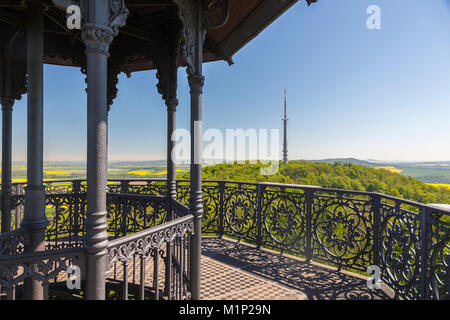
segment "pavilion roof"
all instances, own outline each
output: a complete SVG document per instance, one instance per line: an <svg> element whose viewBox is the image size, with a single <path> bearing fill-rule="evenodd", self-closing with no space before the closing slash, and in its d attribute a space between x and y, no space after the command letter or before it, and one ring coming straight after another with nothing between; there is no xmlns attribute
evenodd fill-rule
<svg viewBox="0 0 450 320"><path fill-rule="evenodd" d="M204 51L204 62L223 60L231 64L233 55L259 34L263 30L299 0L230 0L230 9L229 18L226 24L216 29L210 29L206 32ZM122 62L122 71L128 73L137 71L155 69L155 64L147 55L132 52L133 47L137 48L148 44L150 52L153 47L168 45L167 24L175 18L177 7L174 0L125 0L129 12L126 26L120 29L120 34L114 41L110 50L112 56L116 50L129 52L123 55L127 57L125 63ZM81 40L80 31L68 30L66 26L66 13L56 7L51 0L41 0L46 6L44 28L45 36L44 63L51 64L84 67L84 46ZM0 29L7 24L26 30L26 9L20 0L1 0L0 5ZM309 4L318 0L306 0Z"/></svg>

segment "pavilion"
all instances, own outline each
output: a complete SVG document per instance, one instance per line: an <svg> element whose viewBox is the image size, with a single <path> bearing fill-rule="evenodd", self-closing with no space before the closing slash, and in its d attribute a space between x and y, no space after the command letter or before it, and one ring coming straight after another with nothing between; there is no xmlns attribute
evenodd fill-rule
<svg viewBox="0 0 450 320"><path fill-rule="evenodd" d="M175 199L175 164L170 155L174 146L171 136L176 127L177 87L177 69L186 65L191 93L191 132L197 131L192 137L191 192L190 211L192 215L195 235L192 239L192 298L199 299L201 226L202 210L200 141L201 133L193 126L202 119L202 90L204 82L202 62L224 60L232 64L232 56L263 29L297 1L177 0L98 0L94 1L6 0L0 4L1 43L0 64L0 88L3 127L2 146L2 208L10 208L12 159L11 150L11 124L14 101L27 92L28 117L27 148L27 185L25 193L25 209L22 227L27 229L30 235L30 242L25 247L25 253L42 252L44 248L44 234L48 223L45 213L45 193L43 181L43 63L79 67L86 76L88 121L87 180L87 233L84 244L86 255L86 290L88 299L104 299L106 252L108 241L106 218L107 150L107 114L117 94L118 73L124 72L128 75L137 71L157 69L158 91L166 103L168 116L167 164L168 172L168 196ZM66 11L69 5L78 5L81 10L82 30L68 29ZM2 232L8 232L11 227L10 210L2 210ZM42 290L37 289L36 281L31 280L28 287L29 297L34 299L42 297Z"/></svg>
<svg viewBox="0 0 450 320"><path fill-rule="evenodd" d="M305 256L308 263L313 259L329 262L340 270L347 268L363 272L372 264L383 266L382 279L398 298L448 298L449 236L446 211L379 194L326 189L309 186L250 184L223 181L202 183L201 147L202 95L205 78L201 69L204 62L224 60L232 65L232 56L294 4L297 0L2 0L0 4L0 93L2 108L2 157L0 261L0 286L7 299L48 299L50 287L61 282L60 276L71 266L80 266L86 299L108 299L108 286L118 284L124 299L128 299L130 292L136 292L142 300L149 295L155 299L201 299L201 260L202 232L223 235L290 253ZM167 107L167 177L165 181L146 181L142 184L119 180L107 185L107 117L117 93L118 74L157 69L158 89ZM87 181L72 181L66 186L43 182L43 63L76 67L87 77ZM191 149L190 182L176 181L175 176L175 161L171 158L174 142L171 138L176 127L177 89L177 69L186 66L190 92ZM12 156L12 114L14 102L27 93L27 181L23 194L14 189L11 178ZM67 23L67 7L77 5L81 13L81 29L70 29ZM349 233L340 239L333 230L343 225ZM45 206L55 207L50 220ZM403 249L401 253L392 250L396 242ZM149 281L146 272L150 264L152 273ZM411 239L405 241L405 229ZM308 5L318 0L306 0ZM406 259L412 255L418 259Z"/></svg>

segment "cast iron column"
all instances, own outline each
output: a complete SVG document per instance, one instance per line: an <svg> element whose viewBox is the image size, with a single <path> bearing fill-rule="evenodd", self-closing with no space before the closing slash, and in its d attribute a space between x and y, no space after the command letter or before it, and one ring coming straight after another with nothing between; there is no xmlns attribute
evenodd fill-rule
<svg viewBox="0 0 450 320"><path fill-rule="evenodd" d="M106 198L107 176L107 61L109 54L109 46L113 39L113 32L109 25L109 1L105 0L87 1L85 8L88 11L84 13L86 20L82 30L82 39L86 46L87 64L87 218L85 242L86 262L86 298L92 300L105 300L105 276L107 259L106 255L108 242L107 225Z"/></svg>
<svg viewBox="0 0 450 320"><path fill-rule="evenodd" d="M190 208L191 212L194 216L194 230L195 234L191 239L191 269L192 291L192 297L195 301L200 299L201 258L201 225L203 212L202 189L202 157L201 153L202 149L202 90L204 81L204 77L199 74L189 76L189 82L191 90L191 154L190 177Z"/></svg>
<svg viewBox="0 0 450 320"><path fill-rule="evenodd" d="M1 183L2 205L2 219L1 232L3 233L11 230L11 215L10 200L12 192L12 174L11 176L12 168L12 113L15 100L14 98L1 97L2 113L2 179Z"/></svg>
<svg viewBox="0 0 450 320"><path fill-rule="evenodd" d="M175 148L175 140L172 140L172 137L176 129L176 108L178 104L178 99L167 99L166 104L168 117L167 130L167 194L170 198L175 199L177 198L176 185L176 165L174 157L173 152Z"/></svg>
<svg viewBox="0 0 450 320"><path fill-rule="evenodd" d="M200 4L197 4L194 14L194 26L193 30L195 39L194 54L194 59L192 68L188 68L188 79L190 88L191 102L191 123L190 127L191 137L191 154L190 177L190 210L194 217L194 235L191 239L191 270L192 292L192 300L200 300L201 259L201 248L202 232L201 227L203 211L202 190L202 96L205 77L202 75L203 45L204 30L202 30L202 9Z"/></svg>
<svg viewBox="0 0 450 320"><path fill-rule="evenodd" d="M43 183L43 8L40 3L33 1L27 1L27 17L28 21L27 38L27 68L28 80L27 89L28 91L27 100L27 185L25 188L25 202L24 219L21 226L28 228L30 239L25 248L25 252L34 252L44 250L44 235L47 224L47 220L45 214L45 193ZM25 281L25 299L40 300L44 298L43 288L41 282L27 278Z"/></svg>
<svg viewBox="0 0 450 320"><path fill-rule="evenodd" d="M167 129L167 196L171 199L177 199L176 182L176 166L173 153L175 146L175 141L171 139L176 128L176 108L178 104L178 99L167 99L166 102L168 118ZM165 276L165 291L171 300L171 278L172 262L171 258L172 256L173 246L168 243L167 246ZM170 221L175 218L173 209L171 203L168 206L168 215L167 220Z"/></svg>

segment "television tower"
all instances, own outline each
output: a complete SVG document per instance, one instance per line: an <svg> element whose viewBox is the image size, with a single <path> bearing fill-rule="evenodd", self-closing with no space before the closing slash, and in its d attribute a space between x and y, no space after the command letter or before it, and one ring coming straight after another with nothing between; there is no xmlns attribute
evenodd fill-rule
<svg viewBox="0 0 450 320"><path fill-rule="evenodd" d="M283 150L283 163L286 165L288 161L287 139L287 120L288 122L287 115L287 107L286 88L284 91L284 117L282 120L284 124L284 131Z"/></svg>

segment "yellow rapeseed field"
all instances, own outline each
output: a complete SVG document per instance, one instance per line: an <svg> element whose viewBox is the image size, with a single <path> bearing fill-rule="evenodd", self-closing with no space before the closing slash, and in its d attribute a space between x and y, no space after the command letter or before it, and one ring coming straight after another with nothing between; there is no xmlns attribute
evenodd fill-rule
<svg viewBox="0 0 450 320"><path fill-rule="evenodd" d="M433 183L429 183L427 184L435 187L444 188L445 188L450 190L450 184L439 184Z"/></svg>
<svg viewBox="0 0 450 320"><path fill-rule="evenodd" d="M137 170L133 171L129 171L128 174L133 174L142 176L147 175L167 175L167 171L165 171L154 173L151 172L146 170ZM178 169L180 170L176 170L176 172L182 172L186 171L184 170Z"/></svg>
<svg viewBox="0 0 450 320"><path fill-rule="evenodd" d="M401 173L403 170L397 168L393 166L381 166L379 167L374 168L377 169L384 169L394 173Z"/></svg>
<svg viewBox="0 0 450 320"><path fill-rule="evenodd" d="M67 174L72 172L70 170L70 172L68 171L46 171L43 173L50 175L54 175Z"/></svg>
<svg viewBox="0 0 450 320"><path fill-rule="evenodd" d="M161 172L152 174L155 175L166 175L167 173L167 171L163 171ZM177 172L184 172L185 170L178 169L178 170L175 171Z"/></svg>
<svg viewBox="0 0 450 320"><path fill-rule="evenodd" d="M133 174L141 176L148 175L152 174L148 171L144 170L136 170L134 171L129 171L128 174Z"/></svg>

